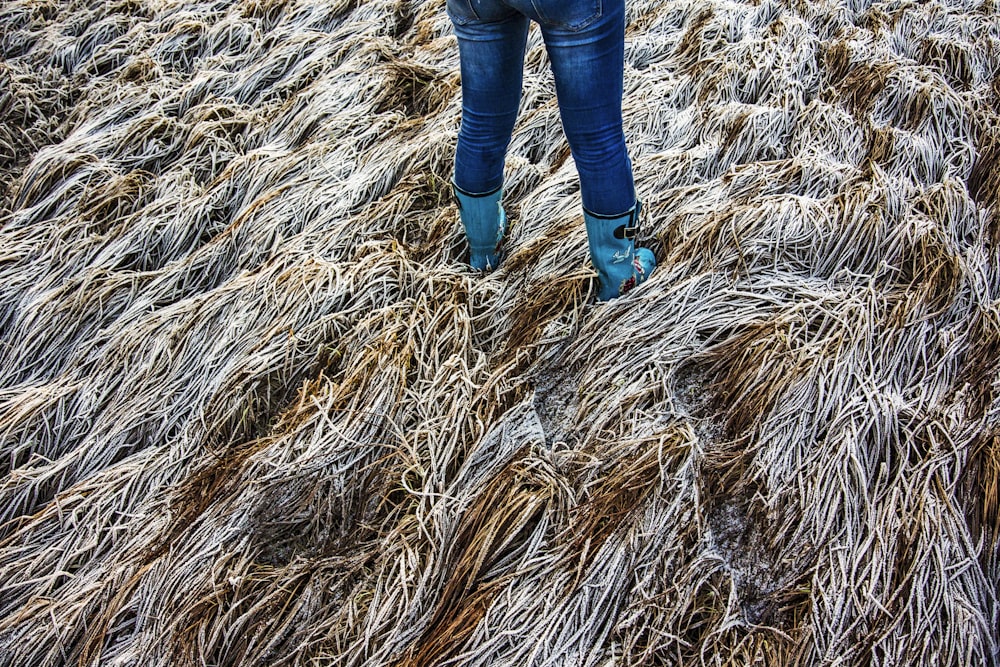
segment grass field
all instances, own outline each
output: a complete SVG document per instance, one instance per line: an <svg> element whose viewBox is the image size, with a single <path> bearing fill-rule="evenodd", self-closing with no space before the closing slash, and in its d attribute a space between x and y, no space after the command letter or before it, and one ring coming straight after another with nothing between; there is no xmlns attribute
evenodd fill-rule
<svg viewBox="0 0 1000 667"><path fill-rule="evenodd" d="M629 0L625 76L625 128L646 215L641 242L655 250L660 267L649 282L615 302L596 303L573 161L563 137L545 52L537 30L529 36L522 111L508 157L505 205L512 222L505 263L489 276L471 271L449 183L461 105L456 44L441 0L5 0L0 15L0 666L529 666L693 665L996 666L1000 661L1000 10L996 2Z"/></svg>

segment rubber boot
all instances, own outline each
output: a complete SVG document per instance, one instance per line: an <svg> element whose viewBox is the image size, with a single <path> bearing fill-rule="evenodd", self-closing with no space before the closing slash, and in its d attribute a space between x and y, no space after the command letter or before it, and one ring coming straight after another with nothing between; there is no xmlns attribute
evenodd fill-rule
<svg viewBox="0 0 1000 667"><path fill-rule="evenodd" d="M605 301L618 297L648 279L656 266L655 257L648 248L635 248L634 242L639 230L639 215L642 203L638 201L628 212L615 216L601 216L583 210L591 259L598 273L600 284L599 300Z"/></svg>
<svg viewBox="0 0 1000 667"><path fill-rule="evenodd" d="M507 221L505 212L501 204L502 194L502 187L488 193L477 195L467 192L452 184L457 201L461 220L463 224L470 249L470 263L473 268L482 271L488 271L497 268L499 261L499 246L507 230Z"/></svg>

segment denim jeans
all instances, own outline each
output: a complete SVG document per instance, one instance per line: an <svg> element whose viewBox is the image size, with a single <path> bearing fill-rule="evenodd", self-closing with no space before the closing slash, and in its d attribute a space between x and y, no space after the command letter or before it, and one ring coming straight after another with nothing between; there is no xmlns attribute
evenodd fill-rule
<svg viewBox="0 0 1000 667"><path fill-rule="evenodd" d="M599 215L612 216L628 211L636 202L633 177L622 126L622 111L625 18L625 0L447 0L447 8L459 43L463 97L462 116L455 161L455 184L467 193L488 193L502 186L505 155L517 117L521 93L525 47L530 19L536 21L540 26L553 71L562 124L579 174L584 209Z"/></svg>

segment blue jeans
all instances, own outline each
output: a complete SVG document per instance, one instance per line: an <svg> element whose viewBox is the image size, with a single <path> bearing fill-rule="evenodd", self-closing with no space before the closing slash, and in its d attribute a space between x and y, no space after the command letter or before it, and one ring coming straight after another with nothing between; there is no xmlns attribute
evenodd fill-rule
<svg viewBox="0 0 1000 667"><path fill-rule="evenodd" d="M622 127L622 112L625 16L625 0L446 0L459 45L463 99L462 116L455 161L455 184L467 193L488 193L502 186L505 155L517 117L521 93L523 62L529 22L534 19L540 26L553 71L562 123L579 175L584 209L599 215L612 216L627 212L636 202L632 170Z"/></svg>

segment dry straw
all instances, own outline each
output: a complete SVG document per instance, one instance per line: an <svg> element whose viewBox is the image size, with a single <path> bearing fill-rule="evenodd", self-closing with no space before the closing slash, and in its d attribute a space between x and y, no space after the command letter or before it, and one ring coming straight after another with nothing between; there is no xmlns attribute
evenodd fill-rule
<svg viewBox="0 0 1000 667"><path fill-rule="evenodd" d="M992 0L922 2L630 1L624 118L647 217L642 239L657 251L660 267L650 282L618 301L595 305L573 161L565 144L540 34L529 36L522 112L508 161L507 204L513 224L503 268L487 277L470 272L448 184L460 111L457 53L442 0L11 0L0 15L0 665L608 666L613 665L995 665L999 662L1000 474L1000 13Z"/></svg>

